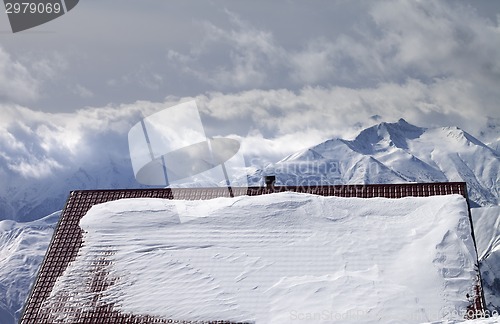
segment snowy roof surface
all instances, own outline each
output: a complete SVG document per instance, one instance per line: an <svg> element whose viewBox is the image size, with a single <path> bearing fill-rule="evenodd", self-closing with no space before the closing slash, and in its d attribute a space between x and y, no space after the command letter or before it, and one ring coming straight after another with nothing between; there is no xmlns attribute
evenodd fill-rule
<svg viewBox="0 0 500 324"><path fill-rule="evenodd" d="M476 273L474 268L475 258L466 200L459 196L396 199L345 199L290 193L250 197L272 192L259 188L233 188L236 198L219 198L206 201L192 201L156 199L122 199L127 198L185 198L194 200L228 196L227 189L175 189L138 190L72 191L20 323L50 323L58 320L69 323L99 323L105 318L108 323L143 323L166 322L170 319L209 321L216 320L267 323L284 323L293 315L295 321L330 311L331 316L357 313L356 322L363 322L361 313L368 322L410 314L422 322L439 319L439 310L465 309L470 303L464 295L473 293ZM294 190L327 196L349 194L365 197L384 194L385 186L358 186L299 188ZM395 196L429 195L430 187L415 184L386 189ZM433 194L465 193L465 184L432 185Z"/></svg>

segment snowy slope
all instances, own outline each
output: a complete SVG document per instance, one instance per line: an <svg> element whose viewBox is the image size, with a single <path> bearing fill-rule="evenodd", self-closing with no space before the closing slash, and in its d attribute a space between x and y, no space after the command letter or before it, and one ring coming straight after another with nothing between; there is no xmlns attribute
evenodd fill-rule
<svg viewBox="0 0 500 324"><path fill-rule="evenodd" d="M16 223L15 221L7 220L0 221L0 323L4 324L14 323L20 315L21 311L39 267L42 261L51 238L56 223L61 213L57 212L39 220L27 223Z"/></svg>
<svg viewBox="0 0 500 324"><path fill-rule="evenodd" d="M262 173L277 175L277 184L287 184L291 185L332 184L385 183L411 182L466 181L468 186L470 199L478 205L498 205L500 201L500 154L464 131L456 127L428 128L416 127L401 119L396 123L382 123L364 130L353 140L333 139L289 156L281 161L250 177L250 181L254 183L260 179Z"/></svg>
<svg viewBox="0 0 500 324"><path fill-rule="evenodd" d="M500 153L500 117L497 118L489 117L485 128L481 131L479 135L481 140L485 143L490 147Z"/></svg>
<svg viewBox="0 0 500 324"><path fill-rule="evenodd" d="M475 208L471 210L474 224L474 230L476 233L476 240L485 294L485 298L490 308L496 308L500 313L500 224L500 206L489 206L491 207Z"/></svg>
<svg viewBox="0 0 500 324"><path fill-rule="evenodd" d="M63 209L70 190L129 188L141 188L140 184L135 181L129 160L125 159L114 161L109 159L101 164L91 164L83 167L63 169L55 175L51 175L41 179L24 178L14 173L6 173L5 186L0 186L0 219L10 219L23 222L35 220L54 212Z"/></svg>
<svg viewBox="0 0 500 324"><path fill-rule="evenodd" d="M159 199L126 199L93 206L79 224L85 232L83 246L77 258L57 282L49 302L60 303L60 296L71 296L71 303L64 307L86 307L95 293L87 289L92 261L102 256L104 246L114 251L111 264L106 270L117 282L102 294L103 302L117 304L122 312L154 315L164 318L195 320L217 320L224 319L262 323L325 323L333 321L341 323L417 323L440 320L451 310L465 310L469 302L466 295L471 294L475 281L475 252L471 236L466 201L459 195L422 198L387 199L383 198L364 199L330 197L293 193L213 199L208 201L171 201ZM73 320L60 314L58 320L67 323Z"/></svg>

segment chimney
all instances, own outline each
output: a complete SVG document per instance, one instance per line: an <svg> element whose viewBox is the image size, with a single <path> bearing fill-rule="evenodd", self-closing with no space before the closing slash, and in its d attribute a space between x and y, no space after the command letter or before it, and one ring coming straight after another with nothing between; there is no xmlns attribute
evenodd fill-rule
<svg viewBox="0 0 500 324"><path fill-rule="evenodd" d="M267 175L269 176L265 176L264 178L266 186L266 189L274 189L275 182L276 180L276 176L274 175Z"/></svg>

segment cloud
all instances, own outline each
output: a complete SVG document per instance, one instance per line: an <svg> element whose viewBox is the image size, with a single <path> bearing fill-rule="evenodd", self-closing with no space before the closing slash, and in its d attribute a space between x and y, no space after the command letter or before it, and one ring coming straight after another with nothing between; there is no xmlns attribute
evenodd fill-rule
<svg viewBox="0 0 500 324"><path fill-rule="evenodd" d="M419 126L458 126L476 135L481 134L490 118L465 109L471 105L470 98L471 84L445 79L437 79L429 85L415 79L410 79L403 83L384 83L372 88L353 89L346 87L303 87L300 91L280 90L253 90L230 93L213 92L195 97L201 112L207 136L233 136L241 141L244 154L270 161L275 161L297 151L334 137L351 138L362 128L370 126L380 121L395 121L402 117ZM3 118L0 122L0 158L7 168L26 178L48 176L63 169L76 169L84 165L108 164L113 160L125 161L129 159L127 134L131 127L145 116L193 98L189 97L169 97L162 102L138 101L134 103L82 109L72 113L49 113L37 112L22 106L2 105ZM372 116L379 116L376 122Z"/></svg>
<svg viewBox="0 0 500 324"><path fill-rule="evenodd" d="M35 54L31 52L15 55L11 55L0 45L0 102L8 102L22 104L39 102L40 100L45 99L52 94L53 89L60 94L62 86L57 85L55 89L49 86L58 84L61 80L68 81L64 76L63 72L68 69L69 64L64 56L56 52L40 54Z"/></svg>
<svg viewBox="0 0 500 324"><path fill-rule="evenodd" d="M186 53L169 50L168 61L186 74L221 91L230 92L257 89L287 89L298 91L306 86L345 87L356 89L375 88L382 84L404 84L409 80L416 80L436 89L438 85L453 84L465 87L470 96L467 101L473 105L464 110L480 110L492 116L498 108L498 93L496 86L500 81L500 47L492 40L500 38L499 20L493 21L480 16L474 10L459 3L406 1L382 1L364 5L368 15L347 31L339 34L326 32L310 39L305 43L297 43L294 47L286 46L269 30L257 27L232 12L226 11L230 27L225 29L210 22L203 23L206 33L205 38Z"/></svg>
<svg viewBox="0 0 500 324"><path fill-rule="evenodd" d="M44 157L40 159L18 160L14 163L9 164L9 168L13 171L17 172L23 177L28 178L32 178L36 179L43 178L47 176L52 175L59 170L63 168L63 166L53 159L48 157Z"/></svg>
<svg viewBox="0 0 500 324"><path fill-rule="evenodd" d="M183 71L213 86L217 89L238 89L248 87L259 87L265 85L269 72L280 65L279 60L284 50L276 45L272 33L259 29L244 21L235 13L225 10L234 28L228 30L221 28L210 22L206 21L202 25L206 32L206 37L199 45L192 48L189 54L183 54L170 49L167 56L172 65L181 66ZM207 59L214 61L207 64Z"/></svg>
<svg viewBox="0 0 500 324"><path fill-rule="evenodd" d="M304 87L298 91L282 90L252 90L227 94L217 92L197 97L202 112L220 122L213 122L214 129L219 131L236 132L243 130L259 129L266 138L273 138L310 131L320 131L325 137L346 136L352 135L362 127L371 126L374 122L371 116L378 115L380 120L395 121L402 117L418 125L427 126L439 126L454 125L459 126L477 135L487 122L487 116L479 113L473 106L473 85L459 80L437 79L428 85L417 79L409 79L402 83L382 83L374 87L355 89L347 87ZM301 135L297 135L296 145L301 145Z"/></svg>
<svg viewBox="0 0 500 324"><path fill-rule="evenodd" d="M494 22L479 16L469 7L436 2L401 1L380 3L372 12L372 16L376 23L383 32L383 36L377 41L392 49L392 53L389 57L391 61L394 72L424 79L442 78L465 80L477 85L476 91L483 92L478 89L493 91L494 83L500 82L500 47L492 40L500 37L499 21Z"/></svg>
<svg viewBox="0 0 500 324"><path fill-rule="evenodd" d="M154 72L153 68L147 64L141 64L140 66L126 73L118 78L114 78L107 80L106 84L111 87L115 87L128 85L139 86L144 89L149 90L159 90L164 82L164 77L160 73Z"/></svg>
<svg viewBox="0 0 500 324"><path fill-rule="evenodd" d="M69 68L69 62L61 53L53 52L48 54L44 54L41 58L39 55L30 54L21 56L21 60L26 66L30 66L30 68L33 73L38 79L48 81L52 81L60 77L62 73Z"/></svg>
<svg viewBox="0 0 500 324"><path fill-rule="evenodd" d="M85 87L79 84L76 84L73 89L73 93L83 98L90 98L94 96L94 94L92 91Z"/></svg>
<svg viewBox="0 0 500 324"><path fill-rule="evenodd" d="M20 62L15 60L0 46L0 98L6 98L4 99L25 102L29 102L38 99L40 95L40 83L29 70L27 66L24 65Z"/></svg>
<svg viewBox="0 0 500 324"><path fill-rule="evenodd" d="M38 112L25 107L13 105L0 105L4 117L0 122L0 163L3 157L3 166L26 178L41 178L53 175L63 169L74 169L86 164L103 162L100 156L105 155L107 151L117 153L112 145L106 147L106 139L116 133L122 133L128 128L130 120L136 111L132 108L127 111L127 118L120 118L120 109L105 107L97 110L91 108L68 114L61 113L57 114ZM118 154L126 154L125 151Z"/></svg>
<svg viewBox="0 0 500 324"><path fill-rule="evenodd" d="M71 30L45 36L43 41L34 36L4 42L11 62L17 62L25 69L18 79L31 81L10 91L0 90L4 98L23 104L36 102L36 108L51 111L74 110L88 105L102 106L110 102L118 104L143 98L160 102L165 95L192 96L217 91L227 94L255 90L287 89L295 93L306 87L342 87L356 89L376 88L382 84L404 84L409 80L417 80L427 85L437 84L445 79L456 84L470 85L468 92L476 106L468 109L479 110L486 115L494 115L498 96L495 86L500 81L499 48L493 40L498 39L499 27L494 8L489 15L473 9L483 3L411 1L387 1L372 2L333 1L319 6L292 1L287 4L269 3L256 6L242 2L228 2L225 9L210 3L202 4L195 3L161 4L154 1L139 4L129 3L110 20L111 4L90 3L75 16L63 26ZM90 18L99 23L77 29ZM31 91L32 95L16 94L16 91ZM76 90L83 86L92 93ZM183 19L185 12L190 12L190 19ZM274 13L281 9L279 21Z"/></svg>

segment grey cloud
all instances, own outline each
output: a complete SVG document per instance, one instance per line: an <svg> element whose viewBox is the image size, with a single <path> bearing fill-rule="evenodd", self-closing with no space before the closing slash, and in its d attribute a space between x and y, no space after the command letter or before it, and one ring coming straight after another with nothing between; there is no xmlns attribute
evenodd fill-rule
<svg viewBox="0 0 500 324"><path fill-rule="evenodd" d="M380 115L385 120L396 120L402 117L419 124L456 124L474 132L479 131L487 117L498 117L499 47L494 40L499 38L498 21L480 15L469 6L456 2L433 2L397 1L357 2L341 1L324 3L322 8L291 1L287 9L279 12L280 5L261 3L257 10L254 4L227 1L201 4L188 1L180 3L145 1L139 5L131 1L123 1L123 10L111 16L113 2L88 1L79 5L72 15L75 25L63 19L54 24L71 27L56 35L46 34L43 40L28 34L24 37L45 49L52 47L63 52L68 64L61 71L60 64L41 61L36 67L18 59L20 50L9 42L8 62L19 63L14 70L20 83L32 86L15 87L8 100L39 99L31 108L38 109L68 111L87 106L104 107L108 103L133 103L138 106L155 104L170 95L166 101L175 103L188 97L196 97L202 107L207 127L211 133L220 132L244 136L253 130L259 130L264 138L272 139L319 129L324 136L341 135L354 125L369 125L372 115ZM70 34L77 35L74 46L79 50L71 52L63 48ZM96 24L91 26L84 25L91 12ZM40 88L47 90L47 83L51 86L40 100ZM2 87L0 93L6 98L6 88ZM33 91L23 95L14 91ZM136 99L148 99L139 104Z"/></svg>
<svg viewBox="0 0 500 324"><path fill-rule="evenodd" d="M5 51L0 46L0 98L4 98L8 100L27 102L38 99L40 95L40 82L34 77L32 72L28 68L20 62L14 59Z"/></svg>
<svg viewBox="0 0 500 324"><path fill-rule="evenodd" d="M168 58L173 65L179 66L181 70L218 89L238 89L252 87L258 87L266 85L270 72L279 65L279 59L284 50L276 45L272 33L258 29L249 24L233 13L226 10L228 16L233 25L232 29L226 30L221 28L210 22L206 21L202 24L206 32L206 38L192 49L189 54L183 54L173 50L168 51Z"/></svg>
<svg viewBox="0 0 500 324"><path fill-rule="evenodd" d="M408 78L420 79L424 82L431 82L435 77L462 78L471 78L479 82L498 81L498 66L500 50L493 40L499 37L498 23L479 16L470 9L460 5L440 2L385 1L369 5L364 8L371 15L361 16L364 20L352 25L352 31L341 34L327 31L293 47L284 46L271 30L259 28L232 12L225 11L231 24L229 28L224 29L211 22L205 22L205 37L200 43L193 45L189 53L170 50L168 57L170 62L189 75L218 89L235 90L244 90L252 88L285 88L298 89L306 85L334 84L352 87L374 86L382 82L403 82Z"/></svg>
<svg viewBox="0 0 500 324"><path fill-rule="evenodd" d="M3 45L13 61L18 61L29 71L24 79L33 81L43 96L12 94L10 99L31 98L36 101L35 108L50 111L68 111L87 106L103 106L110 102L118 104L143 98L160 102L166 95L193 96L214 91L229 93L253 90L287 89L296 92L307 86L362 88L374 88L383 83L405 83L408 78L430 84L444 78L475 84L474 98L482 98L476 106L485 107L491 115L493 102L498 100L493 86L499 81L499 48L493 40L498 38L498 22L491 4L454 2L378 1L374 2L332 1L314 5L290 0L285 6L279 2L236 2L232 1L198 2L193 1L165 2L145 0L140 3L125 0L120 2L120 11L114 10L116 1L85 1L72 11L72 15L47 25L45 34L26 34L16 38L6 39ZM47 58L45 53L53 51L68 61L61 78L59 63L46 59L35 67L20 59L26 52ZM75 94L76 85L85 86L94 96ZM481 9L488 5L488 15Z"/></svg>
<svg viewBox="0 0 500 324"><path fill-rule="evenodd" d="M86 98L93 97L94 95L92 91L85 87L79 84L76 84L73 88L73 92L77 95L81 97Z"/></svg>

